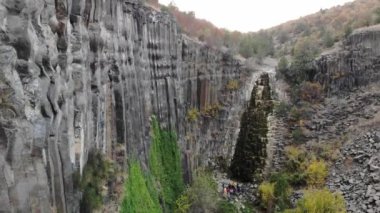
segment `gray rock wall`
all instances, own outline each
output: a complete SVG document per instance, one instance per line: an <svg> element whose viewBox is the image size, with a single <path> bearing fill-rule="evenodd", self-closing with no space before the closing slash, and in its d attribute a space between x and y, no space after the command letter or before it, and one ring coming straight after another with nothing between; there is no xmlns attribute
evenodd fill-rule
<svg viewBox="0 0 380 213"><path fill-rule="evenodd" d="M329 94L336 94L343 91L350 91L356 88L380 81L380 25L376 25L371 27L363 28L356 30L345 40L340 48L324 53L316 62L317 71L316 74L315 79L321 83Z"/></svg>
<svg viewBox="0 0 380 213"><path fill-rule="evenodd" d="M80 194L73 184L73 172L82 172L90 149L100 149L110 158L123 163L127 158L137 157L145 168L150 144L150 121L152 115L156 115L163 126L177 133L182 151L186 177L190 179L192 170L217 158L230 159L239 127L239 118L245 104L244 87L237 91L230 91L225 88L230 79L238 79L243 86L249 75L239 61L226 54L207 47L181 34L174 20L168 15L144 6L134 0L0 0L0 212L52 212L78 212ZM215 117L204 115L192 123L186 120L187 111L193 107L202 112L217 103L220 107Z"/></svg>

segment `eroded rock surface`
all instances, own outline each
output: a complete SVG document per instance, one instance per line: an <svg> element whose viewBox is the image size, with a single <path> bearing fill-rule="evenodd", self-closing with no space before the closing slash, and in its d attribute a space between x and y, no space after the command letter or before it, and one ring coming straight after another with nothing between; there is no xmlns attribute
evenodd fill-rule
<svg viewBox="0 0 380 213"><path fill-rule="evenodd" d="M68 0L0 0L0 183L0 212L78 212L80 194L73 184L73 173L82 170L86 163L89 150L96 148L122 164L126 158L137 157L145 164L150 143L150 117L156 115L164 127L176 131L183 154L184 167L189 178L192 169L205 164L210 160L222 156L224 160L231 158L233 144L237 136L240 115L246 102L244 90L251 90L245 86L233 91L226 89L227 82L235 78L242 86L250 77L239 61L228 55L208 47L181 34L174 20L168 15L142 5L135 0ZM193 124L185 118L189 109L196 108L201 112L206 112L212 106L218 106L216 114L203 113Z"/></svg>
<svg viewBox="0 0 380 213"><path fill-rule="evenodd" d="M329 94L338 94L344 91L351 91L360 87L368 85L368 84L380 81L380 25L377 25L369 27L355 30L343 43L341 47L325 53L316 61L317 70L315 79L321 83Z"/></svg>

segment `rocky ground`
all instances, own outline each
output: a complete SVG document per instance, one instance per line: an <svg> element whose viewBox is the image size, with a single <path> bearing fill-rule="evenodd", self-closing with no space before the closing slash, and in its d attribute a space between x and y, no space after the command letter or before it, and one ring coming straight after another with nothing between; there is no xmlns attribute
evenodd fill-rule
<svg viewBox="0 0 380 213"><path fill-rule="evenodd" d="M335 97L326 99L324 103L313 110L313 117L310 122L305 123L305 127L309 140L307 144L310 149L317 144L330 144L339 142L337 146L337 152L329 152L337 155L335 156L329 156L333 161L330 170L330 174L326 185L332 190L342 192L345 198L348 212L366 212L371 213L380 212L380 94L378 86L356 91L343 97ZM329 148L333 149L333 145Z"/></svg>
<svg viewBox="0 0 380 213"><path fill-rule="evenodd" d="M366 212L371 213L380 212L380 128L377 129L366 133L365 135L359 136L350 143L345 145L341 150L342 155L336 162L331 169L330 176L328 183L329 189L338 190L342 192L347 202L347 208L349 212Z"/></svg>

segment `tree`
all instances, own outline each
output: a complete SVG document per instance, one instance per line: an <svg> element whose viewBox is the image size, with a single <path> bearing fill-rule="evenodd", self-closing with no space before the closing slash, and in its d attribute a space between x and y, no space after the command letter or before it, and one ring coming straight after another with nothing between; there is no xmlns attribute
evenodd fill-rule
<svg viewBox="0 0 380 213"><path fill-rule="evenodd" d="M313 62L318 52L318 48L316 46L314 41L310 39L305 39L303 40L299 40L296 44L293 51L293 56L291 65L289 71L287 76L286 74L286 79L289 83L298 85L305 81L309 81L313 80L316 71L314 67Z"/></svg>
<svg viewBox="0 0 380 213"><path fill-rule="evenodd" d="M277 77L284 78L289 74L287 73L289 69L289 63L286 57L282 56L284 57L281 57L277 65Z"/></svg>
<svg viewBox="0 0 380 213"><path fill-rule="evenodd" d="M322 38L322 40L324 47L329 48L333 46L335 42L331 32L327 30L325 31L324 32Z"/></svg>

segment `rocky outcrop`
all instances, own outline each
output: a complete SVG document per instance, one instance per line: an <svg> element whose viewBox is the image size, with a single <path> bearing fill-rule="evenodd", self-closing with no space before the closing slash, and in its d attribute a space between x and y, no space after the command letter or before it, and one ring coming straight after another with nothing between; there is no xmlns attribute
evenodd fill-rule
<svg viewBox="0 0 380 213"><path fill-rule="evenodd" d="M350 91L362 86L365 86L371 83L375 83L380 81L380 25L377 25L369 27L355 30L343 43L341 47L324 53L316 61L316 67L317 69L315 79L323 85L328 94L336 94L339 92Z"/></svg>
<svg viewBox="0 0 380 213"><path fill-rule="evenodd" d="M211 160L220 156L230 160L239 125L239 118L246 101L244 90L253 89L242 86L237 90L229 90L225 87L232 78L243 84L250 77L239 61L228 55L208 47L181 34L174 20L168 15L142 5L135 0L116 0L112 1L98 0L0 0L0 172L0 212L79 212L80 193L73 185L73 172L81 171L86 163L89 150L97 149L121 164L131 157L140 159L142 164L146 164L150 142L150 132L151 116L156 114L163 127L176 131L183 154L183 162L189 178L193 169L206 164ZM191 122L186 119L187 112L194 107L202 114L197 121ZM215 113L207 113L211 107Z"/></svg>
<svg viewBox="0 0 380 213"><path fill-rule="evenodd" d="M231 162L230 171L231 177L242 182L253 182L260 178L263 172L266 163L267 153L267 145L268 141L267 137L268 129L268 114L272 112L271 90L269 81L270 81L268 73L261 75L253 88L249 105L243 114L241 120L241 125L239 135L237 140L235 152Z"/></svg>

